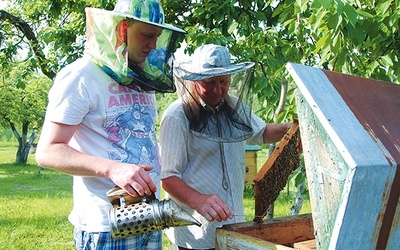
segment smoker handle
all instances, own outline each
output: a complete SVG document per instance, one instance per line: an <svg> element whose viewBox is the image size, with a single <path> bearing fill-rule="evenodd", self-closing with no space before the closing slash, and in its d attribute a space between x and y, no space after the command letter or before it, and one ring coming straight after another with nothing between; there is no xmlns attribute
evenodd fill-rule
<svg viewBox="0 0 400 250"><path fill-rule="evenodd" d="M124 190L119 187L120 186L115 186L107 192L107 197L113 206L114 207L118 207L132 204L141 202L145 202L147 203L153 200L156 200L155 194L153 193L149 196L138 197L134 197L130 195Z"/></svg>

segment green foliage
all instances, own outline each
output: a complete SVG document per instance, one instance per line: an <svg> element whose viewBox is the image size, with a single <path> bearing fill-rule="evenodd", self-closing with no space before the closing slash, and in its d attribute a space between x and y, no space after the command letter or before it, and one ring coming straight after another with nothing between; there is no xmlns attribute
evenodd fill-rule
<svg viewBox="0 0 400 250"><path fill-rule="evenodd" d="M157 107L157 111L158 115L156 123L156 131L158 132L159 130L160 122L164 111L172 102L178 98L177 94L175 93L157 93L156 96Z"/></svg>
<svg viewBox="0 0 400 250"><path fill-rule="evenodd" d="M20 64L20 68L16 68L11 72L9 73L9 77L5 78L0 84L0 97L4 103L8 104L0 106L0 125L4 128L8 128L11 123L15 124L16 128L21 129L21 124L25 123L29 123L32 130L38 130L42 126L47 100L47 93L51 85L51 81L47 78L43 77L39 77L22 68L23 64Z"/></svg>
<svg viewBox="0 0 400 250"><path fill-rule="evenodd" d="M0 36L5 43L0 45L0 58L6 62L13 62L23 60L32 60L32 69L40 67L43 62L45 68L56 73L62 67L82 55L84 46L85 27L85 13L84 9L89 6L98 7L103 3L105 8L110 8L110 3L103 1L100 2L95 0L81 1L18 1L16 0L9 3L6 11L15 17L18 17L20 21L25 23L30 27L30 31L26 30L22 31L19 26L9 19L4 20L0 14L0 22L4 28L4 32L0 32ZM23 58L19 58L21 49L30 51ZM29 37L29 33L37 39L37 44ZM12 49L13 47L19 49Z"/></svg>
<svg viewBox="0 0 400 250"><path fill-rule="evenodd" d="M14 146L14 148L17 144L17 142L13 136L11 129L3 129L0 133L0 141L2 142L2 146Z"/></svg>
<svg viewBox="0 0 400 250"><path fill-rule="evenodd" d="M278 1L224 1L209 0L199 2L175 1L171 6L167 0L164 5L170 6L166 10L169 21L182 26L188 33L186 40L188 53L192 53L195 47L204 43L214 43L228 46L238 61L256 61L256 83L254 91L257 95L261 108L258 113L268 121L272 121L279 99L281 81L291 81L285 68L285 64L289 61L360 76L399 83L398 77L400 72L399 63L400 40L399 33L399 2L391 0L367 1L360 1L356 0L346 1L337 0L331 1L282 0ZM295 119L296 107L293 97L293 90L295 86L291 83L284 112L279 119L281 121Z"/></svg>
<svg viewBox="0 0 400 250"><path fill-rule="evenodd" d="M18 143L18 150L16 156L16 162L21 163L26 163L30 148L42 126L47 102L47 93L51 85L50 79L39 75L32 72L28 66L29 62L14 63L16 67L5 70L6 75L0 82L0 98L6 105L0 105L0 128L10 129Z"/></svg>
<svg viewBox="0 0 400 250"><path fill-rule="evenodd" d="M237 61L256 61L256 83L254 91L257 95L260 109L259 114L268 122L272 121L279 99L281 82L292 82L284 66L289 61L355 75L398 83L400 42L399 35L399 2L392 0L364 1L353 0L347 1L338 0L332 1L281 0L277 1L220 1L212 0L200 1L178 0L167 1L162 0L167 22L185 29L188 33L185 39L187 45L186 52L192 53L194 48L204 43L214 43L228 46ZM0 60L5 61L14 60L21 48L30 49L26 56L19 59L30 59L32 68L38 67L44 62L48 70L56 72L62 67L82 55L85 37L85 17L84 8L88 6L112 9L115 1L101 0L83 0L71 2L59 1L27 1L10 1L7 11L27 23L38 40L40 50L34 50L32 40L27 40L21 32L6 19L0 17L1 31ZM281 121L296 118L296 108L292 95L295 86L291 83L288 98Z"/></svg>

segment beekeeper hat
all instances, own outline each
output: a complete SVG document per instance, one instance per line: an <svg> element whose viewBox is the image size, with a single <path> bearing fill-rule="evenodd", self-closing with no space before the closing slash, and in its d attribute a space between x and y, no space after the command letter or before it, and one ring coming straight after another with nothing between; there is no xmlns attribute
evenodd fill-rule
<svg viewBox="0 0 400 250"><path fill-rule="evenodd" d="M191 57L191 59L185 62L181 62L175 65L175 74L180 78L184 80L189 80L194 81L207 79L212 77L226 75L230 75L238 73L247 70L254 66L254 62L247 62L235 64L231 64L231 55L227 48L223 46L212 44L207 44L201 46L196 49Z"/></svg>
<svg viewBox="0 0 400 250"><path fill-rule="evenodd" d="M116 4L113 12L114 12L122 16L160 27L166 29L182 33L187 33L183 30L175 27L169 24L165 24L165 17L163 9L160 2L157 0L119 0Z"/></svg>

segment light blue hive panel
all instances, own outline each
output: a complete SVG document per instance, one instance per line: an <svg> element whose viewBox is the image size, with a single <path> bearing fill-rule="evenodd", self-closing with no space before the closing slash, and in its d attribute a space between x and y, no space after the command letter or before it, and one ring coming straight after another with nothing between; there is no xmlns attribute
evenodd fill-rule
<svg viewBox="0 0 400 250"><path fill-rule="evenodd" d="M304 156L310 193L315 234L318 249L400 249L399 209L400 188L400 85L337 73L288 62L287 67L297 86L296 98Z"/></svg>

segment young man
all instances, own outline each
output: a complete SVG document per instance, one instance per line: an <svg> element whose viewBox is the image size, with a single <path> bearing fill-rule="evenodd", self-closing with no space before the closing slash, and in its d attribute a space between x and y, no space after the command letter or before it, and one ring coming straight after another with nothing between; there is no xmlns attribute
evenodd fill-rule
<svg viewBox="0 0 400 250"><path fill-rule="evenodd" d="M75 228L75 244L77 249L161 249L162 245L160 231L118 240L112 240L108 218L108 211L112 207L105 193L116 185L134 197L150 195L158 191L160 183L160 171L159 156L155 131L156 107L154 91L169 92L175 91L170 64L176 38L185 31L164 23L165 17L160 3L156 0L119 0L113 11L90 8L86 8L87 24L87 40L84 56L66 67L59 72L49 93L49 100L45 121L36 152L36 159L39 165L73 175L73 185L74 207L68 218Z"/></svg>
<svg viewBox="0 0 400 250"><path fill-rule="evenodd" d="M167 108L161 121L160 138L162 166L162 186L171 198L196 218L203 226L191 226L170 228L166 232L175 249L215 249L215 229L224 224L244 222L243 194L245 179L245 145L278 142L293 123L273 124L267 124L254 114L245 103L247 97L251 97L251 84L253 79L251 73L254 63L250 62L237 64L231 64L231 56L227 48L217 45L209 44L198 47L192 56L192 60L175 66L178 87L181 97Z"/></svg>

